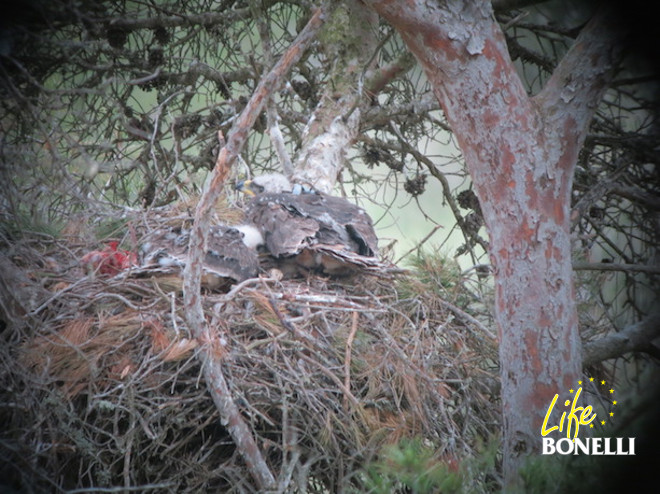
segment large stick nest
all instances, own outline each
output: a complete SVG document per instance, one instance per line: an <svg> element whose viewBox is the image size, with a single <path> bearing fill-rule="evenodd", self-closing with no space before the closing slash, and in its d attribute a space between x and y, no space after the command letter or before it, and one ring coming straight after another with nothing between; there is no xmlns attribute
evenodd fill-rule
<svg viewBox="0 0 660 494"><path fill-rule="evenodd" d="M200 344L187 331L181 294L162 280L132 277L127 271L109 279L85 274L77 260L94 246L79 241L25 235L3 246L6 271L3 290L0 374L2 393L0 453L5 459L1 477L24 492L60 491L93 487L136 487L149 492L254 492L252 479L207 390L198 360ZM254 279L229 294L205 293L204 304L207 320L219 345L216 354L234 398L283 491L332 492L361 483L360 468L377 458L383 446L410 437L422 438L450 462L471 455L477 443L498 429L496 352L492 340L444 299L439 286L416 279L414 273L391 282L369 277L340 282L312 277L302 280ZM11 300L27 313L19 318ZM22 294L32 293L29 303Z"/></svg>

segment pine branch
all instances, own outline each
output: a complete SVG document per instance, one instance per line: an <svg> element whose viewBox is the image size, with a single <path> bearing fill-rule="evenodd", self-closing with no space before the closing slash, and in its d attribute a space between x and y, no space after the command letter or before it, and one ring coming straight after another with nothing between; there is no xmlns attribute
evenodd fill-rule
<svg viewBox="0 0 660 494"><path fill-rule="evenodd" d="M584 345L583 352L583 364L585 367L608 359L619 357L627 353L632 352L639 351L651 354L657 357L660 355L660 348L652 343L660 334L660 310L656 309L643 320L625 327L620 331L609 334L595 341L589 342Z"/></svg>
<svg viewBox="0 0 660 494"><path fill-rule="evenodd" d="M210 393L220 413L222 423L228 430L260 490L275 486L275 480L250 430L233 399L222 369L223 348L216 335L212 333L205 320L200 292L201 286L202 262L206 248L212 208L216 203L230 169L246 143L249 132L270 96L279 89L285 76L298 61L315 36L324 20L323 9L318 9L287 51L268 74L261 80L248 103L229 132L226 144L220 151L214 168L197 207L193 226L190 237L189 252L190 258L184 270L184 301L186 317L192 333L201 342L200 355L204 376ZM222 145L224 136L218 133Z"/></svg>

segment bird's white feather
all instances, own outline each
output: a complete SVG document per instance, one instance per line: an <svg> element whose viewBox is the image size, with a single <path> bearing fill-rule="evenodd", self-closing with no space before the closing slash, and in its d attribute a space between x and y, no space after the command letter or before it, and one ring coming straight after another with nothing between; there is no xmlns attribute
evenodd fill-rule
<svg viewBox="0 0 660 494"><path fill-rule="evenodd" d="M255 226L247 224L243 224L234 226L235 229L239 231L243 234L243 242L247 247L251 249L255 249L259 246L264 244L264 240L261 233Z"/></svg>

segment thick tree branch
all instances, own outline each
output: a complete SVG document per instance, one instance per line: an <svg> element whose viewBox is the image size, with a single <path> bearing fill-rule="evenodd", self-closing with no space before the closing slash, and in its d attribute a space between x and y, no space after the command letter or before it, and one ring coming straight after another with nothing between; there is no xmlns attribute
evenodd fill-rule
<svg viewBox="0 0 660 494"><path fill-rule="evenodd" d="M660 310L655 310L640 322L630 325L618 332L610 334L598 340L586 343L583 349L583 365L588 366L609 359L621 356L627 353L638 351L645 352L653 354L657 357L660 351L657 345L653 345L653 340L657 339L660 335Z"/></svg>
<svg viewBox="0 0 660 494"><path fill-rule="evenodd" d="M332 67L326 88L304 132L302 147L294 168L294 180L311 185L321 192L330 193L344 164L346 150L353 142L358 132L360 123L360 111L353 111L363 108L369 99L364 96L364 74L373 60L373 55L377 45L375 34L378 17L361 3L348 0L339 3L319 38L323 44L327 59L332 61Z"/></svg>
<svg viewBox="0 0 660 494"><path fill-rule="evenodd" d="M641 205L650 210L655 211L660 211L660 198L635 185L626 185L618 183L613 185L611 191L616 194L627 199L632 202Z"/></svg>
<svg viewBox="0 0 660 494"><path fill-rule="evenodd" d="M220 413L222 423L226 426L260 490L273 486L275 480L233 398L222 371L221 360L223 349L218 337L212 333L205 321L200 290L201 286L202 261L206 248L212 210L219 196L228 173L244 146L249 132L270 96L279 89L285 76L302 55L316 35L323 22L323 11L319 8L283 56L260 82L247 105L236 121L229 133L226 144L221 150L197 207L189 245L189 259L184 270L184 300L186 317L192 333L201 342L200 357L207 386Z"/></svg>
<svg viewBox="0 0 660 494"><path fill-rule="evenodd" d="M568 52L562 59L544 88L534 99L539 106L546 126L565 129L563 138L567 138L577 130L578 141L564 143L565 148L569 146L577 151L582 145L588 130L588 125L599 102L612 79L616 67L622 55L621 43L624 33L617 24L612 10L604 9L598 12L584 28Z"/></svg>
<svg viewBox="0 0 660 494"><path fill-rule="evenodd" d="M439 101L431 94L422 98L410 102L397 105L384 106L374 106L365 110L362 114L361 130L363 131L372 129L376 127L390 124L391 121L399 122L414 123L423 120L429 112L440 109ZM437 122L439 126L444 125L443 129L449 132L451 131L447 125L441 122Z"/></svg>
<svg viewBox="0 0 660 494"><path fill-rule="evenodd" d="M223 73L209 66L202 62L195 60L188 65L188 70L182 74L165 74L169 81L173 83L191 83L198 77L203 77L207 80L212 81L227 87L234 82L245 81L253 77L252 71L246 68L230 72Z"/></svg>
<svg viewBox="0 0 660 494"><path fill-rule="evenodd" d="M538 433L548 404L557 391L580 376L582 352L573 287L573 274L570 258L570 196L573 173L579 150L595 108L609 81L617 57L612 42L607 39L609 20L600 16L585 29L543 91L534 99L530 98L513 64L501 29L495 20L490 2L447 0L441 2L364 0L393 25L423 68L464 155L490 236L489 250L495 273L495 315L499 334L504 426L504 463L505 489L515 489L520 482L519 469L538 444Z"/></svg>
<svg viewBox="0 0 660 494"><path fill-rule="evenodd" d="M380 67L369 74L369 78L365 82L365 88L368 93L372 95L376 95L380 93L385 86L407 72L416 65L416 61L410 52L406 52L400 56L393 62L385 66Z"/></svg>

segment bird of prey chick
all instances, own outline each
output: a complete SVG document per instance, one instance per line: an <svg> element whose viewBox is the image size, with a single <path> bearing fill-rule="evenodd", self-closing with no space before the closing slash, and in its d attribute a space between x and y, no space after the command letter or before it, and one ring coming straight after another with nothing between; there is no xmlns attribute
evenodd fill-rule
<svg viewBox="0 0 660 494"><path fill-rule="evenodd" d="M385 267L377 258L378 251L377 240L371 219L363 209L343 198L331 196L293 185L281 174L268 174L237 184L237 188L253 198L246 205L246 222L255 226L262 235L264 248L274 265L288 277L314 272L334 276L346 276L365 271L375 272Z"/></svg>
<svg viewBox="0 0 660 494"><path fill-rule="evenodd" d="M259 262L256 249L263 241L260 233L255 227L248 225L229 226L223 225L213 225L209 233L206 254L203 259L202 280L202 287L210 290L226 292L234 284L258 276ZM190 231L183 228L165 228L153 232L145 238L141 248L142 258L142 271L153 275L176 275L179 279L188 259L188 246L190 238Z"/></svg>

